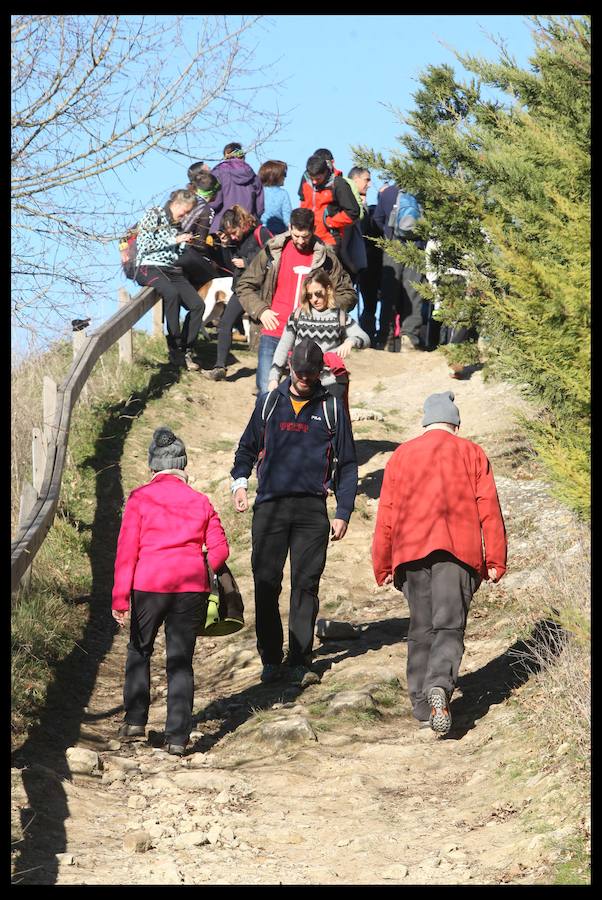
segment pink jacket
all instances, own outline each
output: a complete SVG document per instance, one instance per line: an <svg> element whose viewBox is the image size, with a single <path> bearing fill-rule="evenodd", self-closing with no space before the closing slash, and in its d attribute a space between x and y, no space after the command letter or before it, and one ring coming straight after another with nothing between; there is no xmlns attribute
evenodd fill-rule
<svg viewBox="0 0 602 900"><path fill-rule="evenodd" d="M117 546L112 603L113 610L129 610L131 589L163 593L204 592L209 590L208 576L202 549L206 545L208 561L214 570L218 569L229 557L229 546L218 515L205 495L196 491L175 475L160 472L148 483L131 491L125 506Z"/></svg>

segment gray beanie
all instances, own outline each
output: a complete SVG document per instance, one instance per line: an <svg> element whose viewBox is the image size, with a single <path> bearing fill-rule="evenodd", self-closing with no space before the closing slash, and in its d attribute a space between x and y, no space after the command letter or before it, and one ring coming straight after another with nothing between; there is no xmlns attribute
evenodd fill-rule
<svg viewBox="0 0 602 900"><path fill-rule="evenodd" d="M149 447L148 458L149 469L156 472L168 469L184 469L187 464L187 457L185 447L182 441L176 437L172 430L165 426L161 426L155 430Z"/></svg>
<svg viewBox="0 0 602 900"><path fill-rule="evenodd" d="M454 393L450 391L430 395L424 402L424 414L422 422L423 427L436 423L445 423L460 426L460 416L458 408L453 402L455 398Z"/></svg>

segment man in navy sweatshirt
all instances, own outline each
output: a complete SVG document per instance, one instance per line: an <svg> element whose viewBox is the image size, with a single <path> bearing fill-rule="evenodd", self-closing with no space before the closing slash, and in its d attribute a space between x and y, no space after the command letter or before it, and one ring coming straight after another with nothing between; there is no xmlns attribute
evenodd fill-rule
<svg viewBox="0 0 602 900"><path fill-rule="evenodd" d="M233 500L237 512L248 510L247 484L253 467L257 462L258 488L253 512L251 561L255 588L257 646L263 663L262 682L271 682L283 677L283 633L279 605L284 565L290 550L291 588L289 620L288 675L292 683L304 686L317 678L310 668L314 628L319 606L319 583L325 565L328 542L344 538L354 506L358 480L358 467L350 421L340 400L336 399L336 429L328 426L328 394L321 386L319 378L323 363L323 352L314 341L306 338L295 347L291 359L291 375L272 392L260 394L250 420L240 440L231 472ZM337 505L334 519L329 523L325 499L330 486L333 454L337 461L337 475L334 487Z"/></svg>

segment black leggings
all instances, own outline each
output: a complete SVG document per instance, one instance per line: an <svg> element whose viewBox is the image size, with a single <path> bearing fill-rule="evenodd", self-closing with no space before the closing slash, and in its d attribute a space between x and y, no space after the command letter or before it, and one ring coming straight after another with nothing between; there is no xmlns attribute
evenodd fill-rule
<svg viewBox="0 0 602 900"><path fill-rule="evenodd" d="M164 622L165 632L167 684L167 715L165 733L167 742L186 745L192 726L194 685L192 661L198 630L206 621L208 592L160 593L133 590L131 621L124 689L125 722L135 725L147 725L150 702L150 661L159 627Z"/></svg>
<svg viewBox="0 0 602 900"><path fill-rule="evenodd" d="M244 311L236 295L232 294L220 319L218 329L217 356L215 367L226 368L226 361L232 342L232 330L235 323L240 316Z"/></svg>
<svg viewBox="0 0 602 900"><path fill-rule="evenodd" d="M163 297L168 336L168 345L174 345L180 349L185 350L193 345L201 328L205 308L205 304L180 268L171 266L140 266L135 280L142 286L152 286ZM180 327L180 305L188 311L181 329Z"/></svg>

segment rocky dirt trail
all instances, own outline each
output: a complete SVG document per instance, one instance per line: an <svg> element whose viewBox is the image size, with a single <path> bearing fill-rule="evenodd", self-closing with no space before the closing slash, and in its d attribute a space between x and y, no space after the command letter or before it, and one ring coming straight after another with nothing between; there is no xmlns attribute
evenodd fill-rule
<svg viewBox="0 0 602 900"><path fill-rule="evenodd" d="M464 380L451 381L442 355L365 351L352 357L351 400L361 479L356 511L345 540L330 548L321 591L320 617L346 624L335 638L316 642L315 665L324 677L304 690L285 684L261 686L255 645L250 557L250 516L237 516L229 505L229 473L233 449L253 406L253 355L238 350L227 381L217 385L188 372L144 412L131 431L121 460L125 492L145 478L146 448L154 426L173 423L186 442L193 485L209 493L234 544L231 563L246 600L246 627L232 638L198 639L195 660L195 730L190 754L178 760L150 743L119 746L117 740L127 634L116 634L107 653L91 634L78 665L95 669L94 683L83 710L77 706L78 669L73 669L73 691L45 717L53 726L39 729L18 753L13 771L13 805L19 808L24 834L15 857L16 882L39 884L543 884L570 832L565 819L568 762L561 756L543 770L536 743L520 715L520 696L530 688L529 675L515 655L534 623L520 613L521 599L536 589L550 553L570 552L574 525L571 516L550 498L519 437L513 418L521 405L509 385L484 382L478 370ZM410 714L405 678L408 606L397 590L375 586L370 563L370 543L384 466L398 442L419 434L422 403L429 393L453 388L462 417L462 435L479 440L492 459L510 539L509 577L498 586L483 585L474 600L458 692L452 705L454 726L444 740L417 726ZM148 729L160 732L164 722L165 679L162 633L151 665L154 694ZM95 598L106 612L105 632L109 628L109 596ZM286 570L281 606L286 618L288 574Z"/></svg>

